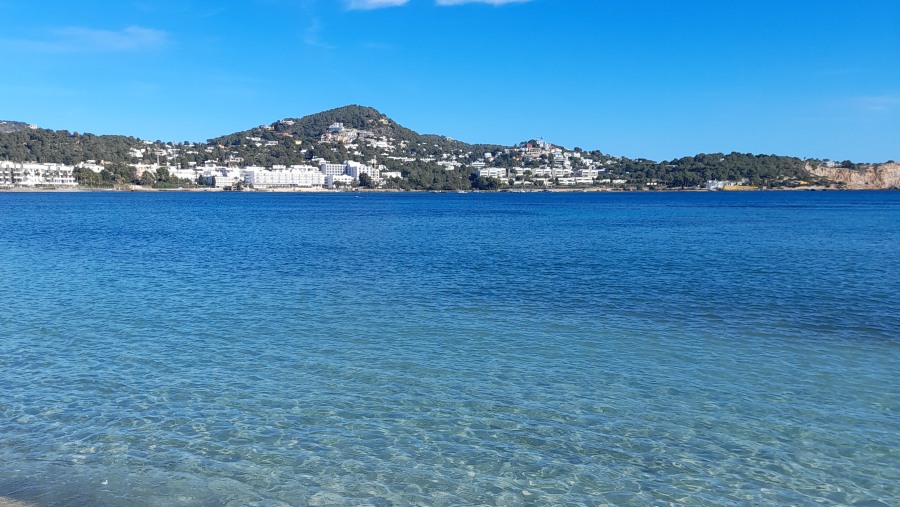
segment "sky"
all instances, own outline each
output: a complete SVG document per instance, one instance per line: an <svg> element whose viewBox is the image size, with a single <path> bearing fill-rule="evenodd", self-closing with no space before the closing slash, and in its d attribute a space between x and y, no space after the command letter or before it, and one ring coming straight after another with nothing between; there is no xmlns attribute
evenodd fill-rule
<svg viewBox="0 0 900 507"><path fill-rule="evenodd" d="M468 142L510 145L538 137L562 146L659 161L702 153L736 152L864 162L900 161L900 0L419 0L126 0L44 1L0 0L0 61L5 62L0 85L0 120L24 121L46 128L101 134L123 134L150 140L198 142L290 117L298 117L349 104L369 105L416 132L440 134Z"/></svg>

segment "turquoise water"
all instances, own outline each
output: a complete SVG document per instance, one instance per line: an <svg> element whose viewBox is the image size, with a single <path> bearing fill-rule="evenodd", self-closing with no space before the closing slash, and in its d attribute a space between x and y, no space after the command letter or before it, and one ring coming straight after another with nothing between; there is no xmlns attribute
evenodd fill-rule
<svg viewBox="0 0 900 507"><path fill-rule="evenodd" d="M0 496L41 506L198 505L900 505L900 193L774 193L508 194L331 194L124 193L0 193Z"/></svg>

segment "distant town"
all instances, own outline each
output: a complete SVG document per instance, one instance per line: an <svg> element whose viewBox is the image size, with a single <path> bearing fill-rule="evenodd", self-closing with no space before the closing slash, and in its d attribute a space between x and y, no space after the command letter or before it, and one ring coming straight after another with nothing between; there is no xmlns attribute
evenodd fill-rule
<svg viewBox="0 0 900 507"><path fill-rule="evenodd" d="M116 189L121 190L162 189L197 189L239 191L333 191L363 189L455 191L488 190L516 191L562 189L607 190L703 189L712 190L753 190L763 188L842 188L840 168L858 173L867 169L854 163L747 154L705 154L661 162L612 156L596 150L568 149L535 138L515 146L471 145L440 136L420 135L399 125L372 108L349 106L298 119L288 118L202 143L149 141L120 136L101 136L47 130L18 122L0 122L0 188Z"/></svg>
<svg viewBox="0 0 900 507"><path fill-rule="evenodd" d="M310 164L259 166L245 165L242 157L230 156L222 163L208 161L200 165L190 161L187 168L181 168L176 162L183 151L191 155L193 150L202 149L211 153L214 149L188 145L178 145L153 148L148 140L146 148L133 148L129 155L143 159L149 152L162 162L132 165L139 181L148 173L155 176L163 173L186 183L206 187L231 190L244 189L351 189L362 185L371 188L398 188L403 176L402 171L392 171L375 159L367 163L350 160L335 163L319 158ZM421 157L422 161L435 163L450 171L470 167L477 178L492 179L512 187L594 186L618 187L629 183L626 179L604 177L607 170L603 163L584 155L538 141L520 148L502 150L503 154L518 153L528 162L544 158L551 162L534 167L496 167L491 165L497 153L485 152L470 164L463 163L455 156L445 154L438 161L433 157ZM77 187L76 170L88 170L100 175L107 167L102 161L90 160L74 165L55 163L29 163L0 161L0 185L10 187ZM345 127L340 121L330 125L320 141L324 143L340 143L354 151L360 142L384 151L384 160L403 163L414 162L416 158L390 155L398 149L391 138L373 136L371 132ZM247 136L247 140L259 147L277 145L278 141L266 141L260 137ZM711 183L716 189L732 183L716 181ZM271 130L272 126L260 126L264 130ZM129 189L141 184L128 184Z"/></svg>

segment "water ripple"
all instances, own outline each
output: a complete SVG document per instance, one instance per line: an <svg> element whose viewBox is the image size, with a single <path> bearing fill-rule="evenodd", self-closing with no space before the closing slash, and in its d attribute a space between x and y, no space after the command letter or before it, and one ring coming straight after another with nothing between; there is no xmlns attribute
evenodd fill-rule
<svg viewBox="0 0 900 507"><path fill-rule="evenodd" d="M6 307L0 323L0 500L38 505L888 505L900 504L900 392L896 372L900 370L900 273L893 259L900 248L897 194L613 195L365 195L361 200L331 195L90 194L0 194L0 212L19 227L0 229L0 295Z"/></svg>

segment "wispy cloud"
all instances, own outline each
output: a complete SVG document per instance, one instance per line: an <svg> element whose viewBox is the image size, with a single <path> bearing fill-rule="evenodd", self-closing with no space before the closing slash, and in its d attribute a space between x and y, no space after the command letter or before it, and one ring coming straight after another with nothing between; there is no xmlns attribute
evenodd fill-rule
<svg viewBox="0 0 900 507"><path fill-rule="evenodd" d="M371 10L381 8L403 6L410 0L347 0L346 4L348 10Z"/></svg>
<svg viewBox="0 0 900 507"><path fill-rule="evenodd" d="M406 5L410 0L344 0L348 10L370 10L391 7L397 7ZM525 3L533 0L435 0L435 4L439 6L453 6L467 4L478 3L498 6L516 3Z"/></svg>
<svg viewBox="0 0 900 507"><path fill-rule="evenodd" d="M145 51L161 49L169 43L169 36L166 32L137 26L133 26L117 31L96 29L81 27L67 27L55 29L49 32L45 38L37 39L8 39L0 40L0 47L5 46L21 51L34 52L59 53L123 52Z"/></svg>
<svg viewBox="0 0 900 507"><path fill-rule="evenodd" d="M364 42L359 45L361 49L377 51L388 51L392 50L397 49L397 45L387 43L379 42Z"/></svg>
<svg viewBox="0 0 900 507"><path fill-rule="evenodd" d="M487 4L497 6L515 3L524 3L532 1L530 0L436 0L436 5L443 6L452 6L475 3Z"/></svg>
<svg viewBox="0 0 900 507"><path fill-rule="evenodd" d="M866 111L877 112L883 112L892 110L896 108L900 107L900 96L896 95L882 95L880 96L872 96L858 97L856 100L857 105Z"/></svg>
<svg viewBox="0 0 900 507"><path fill-rule="evenodd" d="M822 69L817 72L818 76L825 77L835 77L850 76L862 74L867 71L860 68L834 68L830 69Z"/></svg>
<svg viewBox="0 0 900 507"><path fill-rule="evenodd" d="M303 36L303 41L306 45L323 49L334 49L334 46L326 43L322 40L323 27L319 18L313 18L310 25L307 28Z"/></svg>
<svg viewBox="0 0 900 507"><path fill-rule="evenodd" d="M118 31L100 30L87 28L73 27L61 29L57 31L62 41L74 48L87 51L130 51L162 48L168 41L168 34L158 30L134 26Z"/></svg>

